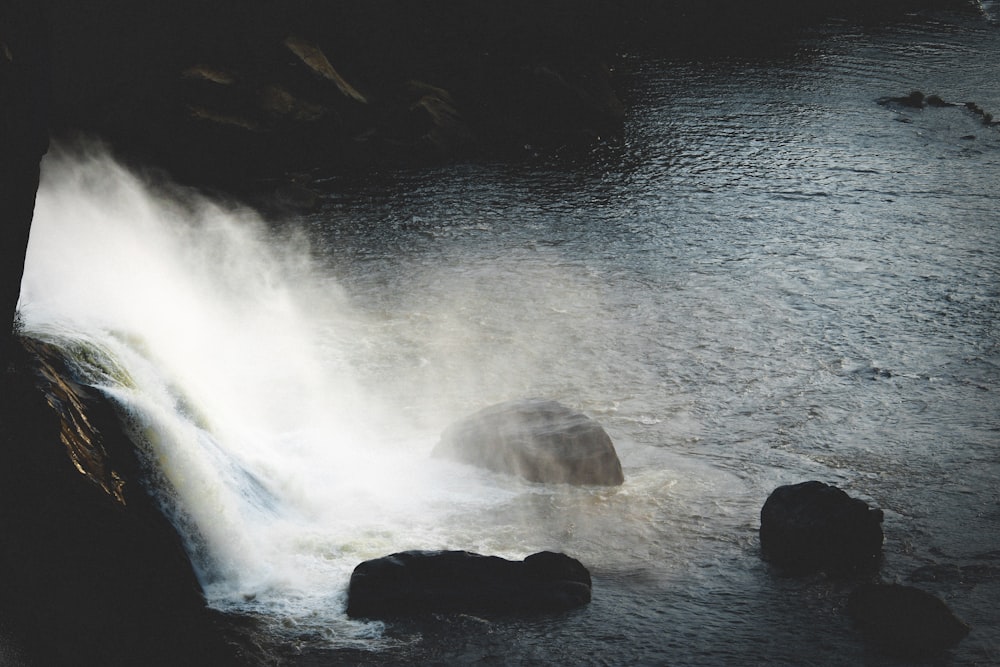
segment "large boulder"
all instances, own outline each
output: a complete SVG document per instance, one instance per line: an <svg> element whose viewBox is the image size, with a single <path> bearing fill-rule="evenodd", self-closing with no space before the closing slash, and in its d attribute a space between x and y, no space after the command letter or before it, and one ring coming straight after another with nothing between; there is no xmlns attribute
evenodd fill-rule
<svg viewBox="0 0 1000 667"><path fill-rule="evenodd" d="M798 484L779 487L772 492L761 510L760 540L763 558L794 573L821 571L836 575L876 570L880 562L884 536L881 527L883 516L882 510L870 508L864 501L853 498L839 488L817 481L809 481Z"/></svg>
<svg viewBox="0 0 1000 667"><path fill-rule="evenodd" d="M364 562L356 566L349 584L347 614L353 617L376 618L397 618L432 613L501 613L562 611L587 604L592 596L590 572L578 561L562 553L542 552L528 556L522 561L514 561L462 551L407 551Z"/></svg>
<svg viewBox="0 0 1000 667"><path fill-rule="evenodd" d="M555 401L539 399L529 399L502 403L488 407L450 426L444 433L432 454L480 466L494 471L514 474L534 482L613 486L623 484L624 478L620 462L610 437L597 422Z"/></svg>
<svg viewBox="0 0 1000 667"><path fill-rule="evenodd" d="M941 599L918 588L894 584L869 584L862 585L853 591L848 601L847 611L864 634L871 642L889 653L909 657L923 657L942 652L954 646L969 633L969 627L954 614Z"/></svg>

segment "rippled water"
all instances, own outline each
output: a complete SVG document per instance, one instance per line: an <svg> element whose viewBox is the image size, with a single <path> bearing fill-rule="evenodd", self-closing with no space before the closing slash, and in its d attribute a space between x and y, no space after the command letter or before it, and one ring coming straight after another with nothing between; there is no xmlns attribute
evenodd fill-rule
<svg viewBox="0 0 1000 667"><path fill-rule="evenodd" d="M78 350L91 380L120 401L173 493L164 500L188 534L196 566L214 607L260 615L293 664L896 664L867 650L842 611L849 586L821 578L787 579L760 562L759 509L774 486L813 478L836 484L886 511L884 580L915 583L942 596L974 629L950 657L956 665L1000 663L1000 491L1000 132L962 106L911 110L876 103L917 89L1000 114L1000 27L985 16L910 17L891 26L833 23L752 55L691 58L649 53L627 55L619 67L630 109L625 135L588 152L527 155L521 163L475 164L321 178L323 207L295 222L306 240L261 242L258 222L196 204L163 203L123 170L100 160L67 167L50 158L39 200L22 300L27 331ZM594 574L594 599L588 607L561 615L499 620L466 616L387 626L347 621L343 609L347 576L359 560L409 548L458 548L519 558L546 548L578 557ZM531 396L557 399L600 420L615 441L627 478L621 489L585 489L531 484L428 458L437 436L450 422L492 402Z"/></svg>
<svg viewBox="0 0 1000 667"><path fill-rule="evenodd" d="M471 618L387 630L401 644L374 660L507 663L632 664L893 664L865 649L842 612L846 588L822 579L784 579L759 561L756 531L760 506L774 486L812 478L834 483L886 510L884 579L917 584L942 596L975 630L952 655L955 665L1000 662L1000 491L1000 132L963 108L904 109L875 103L917 89L1000 114L1000 28L981 17L938 16L869 27L834 23L762 56L686 59L635 54L619 68L634 84L625 138L584 155L529 158L522 164L475 165L330 179L324 210L306 221L347 294L373 321L361 335L366 383L395 391L395 404L430 427L494 401L543 394L582 409L605 425L619 449L628 481L620 491L537 490L478 517L468 532L482 549L555 548L579 557L595 574L594 602L565 616L494 623ZM962 575L946 575L944 565L963 567Z"/></svg>

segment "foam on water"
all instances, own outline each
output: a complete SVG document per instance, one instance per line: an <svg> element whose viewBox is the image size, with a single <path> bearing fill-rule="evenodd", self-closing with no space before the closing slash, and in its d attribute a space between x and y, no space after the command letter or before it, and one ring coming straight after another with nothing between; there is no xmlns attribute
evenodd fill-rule
<svg viewBox="0 0 1000 667"><path fill-rule="evenodd" d="M427 457L438 431L412 426L356 379L357 336L367 325L343 293L310 262L310 251L302 237L279 238L252 214L152 188L102 154L81 159L58 156L46 159L20 304L27 333L57 343L73 355L80 374L118 400L154 465L154 486L185 535L210 602L222 608L260 611L286 619L319 616L318 626L345 625L335 632L343 639L370 634L368 628L338 619L350 570L361 560L408 548L472 548L477 538L463 527L462 516L509 500L527 488ZM513 544L506 545L513 555L523 556Z"/></svg>
<svg viewBox="0 0 1000 667"><path fill-rule="evenodd" d="M372 658L386 664L497 662L673 664L859 664L873 658L841 612L848 590L823 580L777 577L760 558L756 534L761 504L776 485L814 479L836 484L886 511L883 579L905 581L925 567L985 573L978 583L955 578L923 583L976 629L955 651L955 664L997 663L997 547L998 245L996 196L1000 135L963 107L896 110L876 101L917 88L996 113L995 72L979 56L998 51L996 26L963 15L956 31L932 19L871 30L831 23L787 57L703 62L633 61L640 82L622 145L606 145L589 160L544 159L511 165L465 165L334 177L319 209L299 219L310 241L242 213L149 187L103 158L47 162L22 302L29 333L56 340L129 410L178 498L171 499L215 606L262 613L293 633L309 636L300 665L331 664L324 639L381 648L380 626L346 622L342 600L349 571L362 559L408 548L462 548L517 557L545 548L579 557L594 575L594 598L584 610L551 618L429 623L411 645ZM627 484L601 490L533 485L427 459L446 423L490 403L528 395L558 399L602 421L621 455Z"/></svg>

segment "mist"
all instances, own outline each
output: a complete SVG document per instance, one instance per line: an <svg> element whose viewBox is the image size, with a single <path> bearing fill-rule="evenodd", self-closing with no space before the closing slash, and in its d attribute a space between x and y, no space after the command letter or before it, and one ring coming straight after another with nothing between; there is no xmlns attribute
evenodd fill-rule
<svg viewBox="0 0 1000 667"><path fill-rule="evenodd" d="M210 603L221 609L262 612L277 618L311 619L343 641L371 635L372 626L329 616L331 610L342 610L349 573L359 561L410 548L466 548L517 557L559 541L536 534L527 541L519 527L539 523L532 500L541 487L428 457L442 429L458 410L517 395L535 382L532 373L550 372L538 361L560 345L559 328L533 328L495 303L480 304L469 276L419 276L450 295L437 304L411 302L397 321L414 324L405 332L358 305L319 262L306 234L291 225L271 226L252 211L212 201L166 183L155 184L126 169L100 150L83 156L57 151L45 159L21 297L25 332L65 349L80 378L114 398L148 464L148 487L181 531ZM484 339L461 312L484 307L519 333L515 336L493 332ZM555 300L567 301L566 288L529 307L555 313Z"/></svg>

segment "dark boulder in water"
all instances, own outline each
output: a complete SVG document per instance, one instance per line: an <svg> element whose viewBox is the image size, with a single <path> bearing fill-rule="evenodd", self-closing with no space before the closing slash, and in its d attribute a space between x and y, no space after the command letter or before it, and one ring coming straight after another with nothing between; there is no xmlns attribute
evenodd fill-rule
<svg viewBox="0 0 1000 667"><path fill-rule="evenodd" d="M927 657L944 651L956 645L969 633L969 627L956 616L941 599L918 588L894 584L863 584L853 591L848 602L847 611L868 639L886 652L905 657Z"/></svg>
<svg viewBox="0 0 1000 667"><path fill-rule="evenodd" d="M921 91L915 90L905 96L899 97L883 97L878 100L879 104L885 106L891 106L915 109L921 109L929 107L937 108L952 107L960 106L960 105L946 101L936 94L924 95Z"/></svg>
<svg viewBox="0 0 1000 667"><path fill-rule="evenodd" d="M760 539L763 558L793 573L821 571L836 575L876 570L880 562L884 536L881 527L883 516L882 510L870 508L864 501L853 498L839 488L817 481L809 481L798 484L779 487L769 496L761 511Z"/></svg>
<svg viewBox="0 0 1000 667"><path fill-rule="evenodd" d="M921 91L915 90L905 96L895 97L883 97L878 100L879 104L885 106L892 106L915 109L921 109L928 105L928 99ZM936 96L932 96L939 100Z"/></svg>
<svg viewBox="0 0 1000 667"><path fill-rule="evenodd" d="M539 552L518 562L464 551L407 551L363 562L355 568L349 584L347 614L352 617L375 618L399 618L431 613L529 613L562 611L587 604L591 598L591 576L579 561L561 553Z"/></svg>
<svg viewBox="0 0 1000 667"><path fill-rule="evenodd" d="M623 484L624 478L620 462L610 437L597 422L555 401L538 399L528 399L503 403L488 407L450 426L444 433L432 454L480 466L494 471L514 474L534 482L613 486Z"/></svg>

